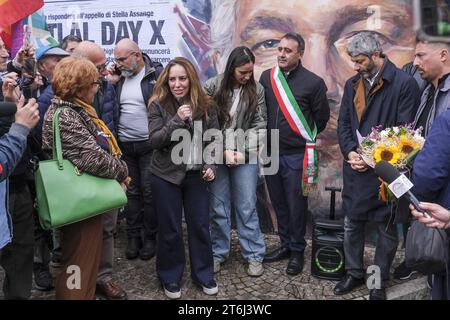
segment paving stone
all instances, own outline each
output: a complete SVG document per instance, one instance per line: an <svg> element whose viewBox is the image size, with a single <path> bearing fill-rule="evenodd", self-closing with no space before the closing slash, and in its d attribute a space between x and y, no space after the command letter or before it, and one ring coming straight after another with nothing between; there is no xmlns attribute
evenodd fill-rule
<svg viewBox="0 0 450 320"><path fill-rule="evenodd" d="M294 300L315 299L330 299L335 300L366 299L369 291L365 287L343 296L334 296L333 291L336 281L317 279L311 275L310 257L311 251L311 240L308 241L308 246L305 252L305 265L303 273L296 276L290 276L285 273L287 260L277 262L264 265L265 271L261 277L255 278L249 277L246 273L246 263L242 258L236 233L233 230L230 256L216 276L219 287L219 294L213 297L204 295L200 288L193 284L190 278L190 268L188 257L187 244L185 248L187 261L182 283L182 298L187 300L212 299L223 300L238 299ZM126 289L131 300L166 300L166 299L156 274L156 262L155 257L149 261L133 260L126 260L124 253L126 244L125 221L119 225L116 241L114 276L115 280ZM388 297L415 299L429 299L429 294L420 275L416 274L407 281L391 280L388 284ZM275 234L264 234L267 252L279 246L279 237ZM46 292L40 292L33 287L31 299L42 300L54 299L54 291ZM375 250L373 246L366 245L364 261L365 267L372 264ZM403 259L404 253L401 248L396 256L393 266L397 266ZM407 289L403 295L401 288L410 283ZM3 281L4 273L0 269L0 281ZM51 272L56 274L57 269Z"/></svg>

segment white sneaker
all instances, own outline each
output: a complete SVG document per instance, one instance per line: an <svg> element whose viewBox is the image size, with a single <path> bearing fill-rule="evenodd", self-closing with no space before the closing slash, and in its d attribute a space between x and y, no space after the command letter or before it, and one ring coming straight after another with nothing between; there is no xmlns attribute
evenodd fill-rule
<svg viewBox="0 0 450 320"><path fill-rule="evenodd" d="M254 261L249 261L249 264L247 270L247 274L250 276L254 277L258 277L262 275L264 271L263 264L262 266L262 262Z"/></svg>
<svg viewBox="0 0 450 320"><path fill-rule="evenodd" d="M216 295L218 292L218 286L214 279L205 284L201 284L203 291L206 295Z"/></svg>
<svg viewBox="0 0 450 320"><path fill-rule="evenodd" d="M166 296L170 299L177 299L181 298L181 289L178 284L174 283L171 283L167 284L163 284L164 292Z"/></svg>
<svg viewBox="0 0 450 320"><path fill-rule="evenodd" d="M214 273L218 273L221 269L221 262L219 260L215 259L214 258L213 271Z"/></svg>

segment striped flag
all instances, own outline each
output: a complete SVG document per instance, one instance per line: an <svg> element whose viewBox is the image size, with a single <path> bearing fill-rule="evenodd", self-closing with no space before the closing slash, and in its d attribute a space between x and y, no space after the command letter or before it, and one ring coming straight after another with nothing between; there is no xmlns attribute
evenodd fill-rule
<svg viewBox="0 0 450 320"><path fill-rule="evenodd" d="M53 38L48 30L44 14L42 9L29 16L15 23L12 27L12 42L11 55L14 56L23 44L25 26L27 26L27 30L31 33L30 38L31 42L35 47L37 52L43 48L48 47L54 47L60 44Z"/></svg>

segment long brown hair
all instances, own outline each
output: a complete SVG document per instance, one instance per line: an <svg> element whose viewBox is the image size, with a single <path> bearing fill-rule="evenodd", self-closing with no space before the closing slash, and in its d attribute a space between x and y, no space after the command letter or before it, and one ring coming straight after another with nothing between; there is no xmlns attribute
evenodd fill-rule
<svg viewBox="0 0 450 320"><path fill-rule="evenodd" d="M230 54L223 75L223 79L217 92L214 96L214 99L220 109L219 116L219 121L221 128L225 127L230 121L229 112L232 104L230 96L232 95L235 82L234 74L235 69L249 63L255 64L255 57L249 48L243 46L235 48ZM244 119L248 120L252 117L256 111L258 102L257 97L256 84L253 73L247 84L243 85L241 96L243 102L247 103L248 107L245 111Z"/></svg>
<svg viewBox="0 0 450 320"><path fill-rule="evenodd" d="M195 120L205 116L206 120L208 117L208 109L214 105L212 99L204 93L197 73L194 67L190 61L183 57L176 57L169 62L159 77L154 88L152 97L150 99L149 104L149 108L152 102L156 101L163 105L175 110L167 110L172 112L176 112L175 102L176 101L169 88L169 74L172 67L178 65L185 69L189 83L189 90L187 95L184 99L184 103L190 105L192 109L193 119Z"/></svg>

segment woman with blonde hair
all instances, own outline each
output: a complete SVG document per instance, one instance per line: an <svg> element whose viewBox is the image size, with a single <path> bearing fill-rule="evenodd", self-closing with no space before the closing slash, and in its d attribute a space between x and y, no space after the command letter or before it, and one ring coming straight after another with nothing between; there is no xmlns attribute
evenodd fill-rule
<svg viewBox="0 0 450 320"><path fill-rule="evenodd" d="M182 223L183 207L187 226L191 274L193 281L199 285L208 296L218 293L218 287L213 277L213 260L209 227L209 208L206 184L215 178L215 168L210 157L204 160L200 157L207 145L201 138L206 130L219 127L214 103L203 91L197 74L191 62L184 58L178 57L170 61L158 79L149 105L149 129L150 143L154 151L151 167L151 183L159 225L158 236L157 271L167 297L174 299L181 297L181 281L185 263ZM190 135L194 134L193 140L188 142L187 152L182 152L182 162L172 158L173 149L178 144L171 139L181 131Z"/></svg>
<svg viewBox="0 0 450 320"><path fill-rule="evenodd" d="M84 58L74 57L69 57L60 61L55 68L52 84L54 98L50 107L45 115L43 129L43 150L51 154L53 142L53 115L57 109L63 108L59 115L59 126L63 157L69 160L82 172L101 177L115 179L125 188L129 183L127 166L120 158L121 152L114 137L104 122L100 119L91 104L101 84L98 71L93 63ZM102 237L102 216L98 215L91 218L62 227L61 232L62 267L57 279L56 290L56 299L74 299L81 300L94 299L95 293L97 276L101 253ZM69 289L67 281L73 272L69 267L77 266L80 277L79 285Z"/></svg>

